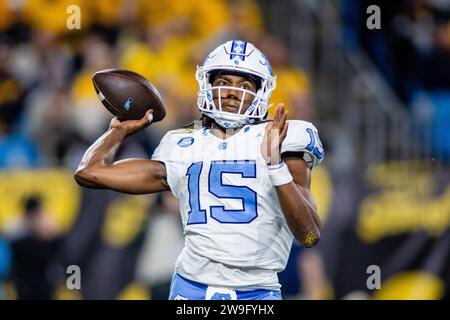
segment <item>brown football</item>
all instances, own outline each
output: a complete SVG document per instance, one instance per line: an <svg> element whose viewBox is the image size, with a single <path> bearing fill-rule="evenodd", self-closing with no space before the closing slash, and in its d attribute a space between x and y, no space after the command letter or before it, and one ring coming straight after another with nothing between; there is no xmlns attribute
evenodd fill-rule
<svg viewBox="0 0 450 320"><path fill-rule="evenodd" d="M166 113L161 96L157 89L144 77L132 71L117 69L109 69L96 72L92 78L94 87L99 98L103 105L114 115L121 121L142 119L148 109L153 109L153 122L161 121L165 117Z"/></svg>

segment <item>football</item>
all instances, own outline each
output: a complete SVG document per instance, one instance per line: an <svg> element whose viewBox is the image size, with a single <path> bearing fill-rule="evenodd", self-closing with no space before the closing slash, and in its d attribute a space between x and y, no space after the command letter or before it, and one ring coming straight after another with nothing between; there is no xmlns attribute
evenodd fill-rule
<svg viewBox="0 0 450 320"><path fill-rule="evenodd" d="M121 121L130 120L137 120L142 118L149 109L154 109L152 122L156 122L160 121L165 117L166 113L161 95L155 87L144 77L139 74L132 71L119 69L108 69L96 72L93 76L92 79L95 90L104 107Z"/></svg>

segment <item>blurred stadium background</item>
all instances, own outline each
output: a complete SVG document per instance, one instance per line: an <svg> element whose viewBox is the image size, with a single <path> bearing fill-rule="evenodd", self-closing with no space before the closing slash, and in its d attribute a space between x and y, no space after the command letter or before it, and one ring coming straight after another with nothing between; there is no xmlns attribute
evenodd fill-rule
<svg viewBox="0 0 450 320"><path fill-rule="evenodd" d="M99 103L91 82L92 73L101 69L120 67L141 73L157 86L166 102L168 116L164 121L127 140L120 151L120 157L150 157L163 134L200 116L196 109L195 67L212 48L228 39L243 39L252 42L266 53L279 80L272 102L285 102L292 118L313 121L319 129L327 155L323 165L313 172L313 190L324 225L320 245L308 251L294 244L287 268L280 276L286 299L449 299L450 282L450 0L444 0L335 0L258 0L228 1L224 0L168 1L120 0L101 1L75 0L0 0L0 299L166 299L175 259L183 244L176 200L169 194L141 196L128 196L110 191L81 189L74 182L73 173L84 151L107 127L111 117ZM378 5L381 10L381 30L369 30L366 25L368 5ZM81 9L81 30L69 30L66 25L68 7L75 4ZM66 285L70 264L81 268L81 290L69 290ZM381 289L370 290L367 286L370 265L380 266Z"/></svg>

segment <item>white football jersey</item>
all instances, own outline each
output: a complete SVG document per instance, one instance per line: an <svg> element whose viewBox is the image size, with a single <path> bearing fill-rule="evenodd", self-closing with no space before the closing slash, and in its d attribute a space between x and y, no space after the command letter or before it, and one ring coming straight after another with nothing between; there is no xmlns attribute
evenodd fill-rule
<svg viewBox="0 0 450 320"><path fill-rule="evenodd" d="M180 210L185 236L185 246L176 263L176 272L191 280L215 286L230 287L241 290L250 290L256 288L279 289L277 274L285 268L293 240L293 236L282 213L276 191L268 175L267 166L261 154L260 147L265 131L266 123L254 125L247 125L226 140L221 139L212 134L208 128L171 130L164 136L151 158L162 162L166 165L167 179L172 192L179 200ZM281 153L288 152L303 153L306 161L311 169L323 159L323 149L316 129L311 123L297 120L290 120L286 139L282 143Z"/></svg>

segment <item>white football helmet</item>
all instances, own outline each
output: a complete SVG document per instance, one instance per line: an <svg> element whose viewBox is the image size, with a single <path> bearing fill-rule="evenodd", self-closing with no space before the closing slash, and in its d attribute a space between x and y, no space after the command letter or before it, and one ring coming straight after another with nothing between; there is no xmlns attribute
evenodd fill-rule
<svg viewBox="0 0 450 320"><path fill-rule="evenodd" d="M276 85L276 78L273 74L272 69L265 55L252 44L248 42L235 40L226 42L215 49L207 56L202 66L197 66L196 79L199 83L198 100L198 107L201 112L207 116L215 120L218 124L224 128L239 128L246 124L265 119L267 114L268 102L272 93ZM224 86L212 86L211 81L211 74L215 72L224 72L237 73L261 81L257 85L257 93L241 88L230 87ZM221 95L220 94L222 89L232 89L241 91L240 99L241 103L237 113L222 111ZM254 97L252 102L246 111L242 112L244 101L249 94ZM217 106L213 101L213 90L217 90L218 101Z"/></svg>

